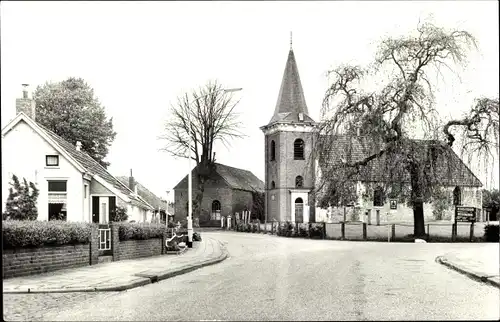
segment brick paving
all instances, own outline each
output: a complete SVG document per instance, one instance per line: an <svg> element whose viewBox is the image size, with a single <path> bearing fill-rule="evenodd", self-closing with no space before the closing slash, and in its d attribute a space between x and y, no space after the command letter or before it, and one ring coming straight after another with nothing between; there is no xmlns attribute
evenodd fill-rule
<svg viewBox="0 0 500 322"><path fill-rule="evenodd" d="M84 292L114 290L119 287L125 289L151 283L151 276L175 275L181 271L204 264L222 257L224 253L224 247L215 239L207 238L200 242L195 242L192 249L180 255L164 255L146 258L113 262L77 268L68 269L36 275L6 279L3 283L3 293L25 293L54 292Z"/></svg>
<svg viewBox="0 0 500 322"><path fill-rule="evenodd" d="M165 255L148 258L107 263L79 268L67 269L53 272L30 276L7 279L3 281L4 321L29 321L42 320L45 313L62 308L60 303L64 303L64 307L69 308L80 305L88 301L101 301L124 292L111 291L103 292L89 292L88 289L103 289L118 285L122 285L139 280L151 282L149 278L135 276L139 273L148 276L158 274L173 273L195 267L214 259L220 258L225 254L225 248L216 239L205 238L200 242L195 242L192 249L180 255ZM26 293L29 287L31 293Z"/></svg>

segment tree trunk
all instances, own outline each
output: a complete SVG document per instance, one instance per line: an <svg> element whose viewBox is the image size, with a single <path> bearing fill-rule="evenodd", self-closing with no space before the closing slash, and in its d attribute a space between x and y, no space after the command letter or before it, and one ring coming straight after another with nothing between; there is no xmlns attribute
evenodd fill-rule
<svg viewBox="0 0 500 322"><path fill-rule="evenodd" d="M425 226L423 204L423 189L421 180L422 176L422 168L418 162L412 162L410 165L411 192L411 196L413 208L414 220L414 238L425 238Z"/></svg>
<svg viewBox="0 0 500 322"><path fill-rule="evenodd" d="M413 205L414 225L414 237L417 238L421 238L425 237L425 226L424 217L423 204L422 200L418 200L420 201L414 201Z"/></svg>

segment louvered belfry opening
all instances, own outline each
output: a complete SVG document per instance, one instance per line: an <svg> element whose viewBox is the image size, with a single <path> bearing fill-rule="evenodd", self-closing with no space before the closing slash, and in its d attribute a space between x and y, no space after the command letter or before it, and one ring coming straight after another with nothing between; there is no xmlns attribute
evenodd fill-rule
<svg viewBox="0 0 500 322"><path fill-rule="evenodd" d="M294 142L294 159L297 160L304 160L304 141L301 139L296 139Z"/></svg>
<svg viewBox="0 0 500 322"><path fill-rule="evenodd" d="M276 154L276 145L274 140L272 140L271 143L271 161L275 161L276 157L275 152Z"/></svg>

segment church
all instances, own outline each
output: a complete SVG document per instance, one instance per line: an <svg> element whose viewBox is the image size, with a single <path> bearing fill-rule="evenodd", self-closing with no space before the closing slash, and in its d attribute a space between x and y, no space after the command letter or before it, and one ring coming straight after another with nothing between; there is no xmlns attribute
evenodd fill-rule
<svg viewBox="0 0 500 322"><path fill-rule="evenodd" d="M300 78L294 51L290 46L276 106L268 124L261 127L265 138L265 213L267 222L273 220L299 222L312 222L359 221L377 224L384 221L413 221L413 212L412 208L380 196L380 190L376 184L380 176L372 175L358 178L354 183L356 187L357 201L350 207L329 207L325 209L319 208L313 192L321 176L321 164L311 158L317 138L316 129L318 124L309 113ZM454 217L454 206L458 205L482 209L481 182L455 153L450 148L454 166L451 175L443 176L443 188L452 205L443 211L442 219L452 221ZM339 162L341 152L349 147L345 136L338 139L337 151L329 151L330 157L327 162ZM433 219L434 204L424 203L424 212L425 220ZM372 196L367 199L366 194Z"/></svg>

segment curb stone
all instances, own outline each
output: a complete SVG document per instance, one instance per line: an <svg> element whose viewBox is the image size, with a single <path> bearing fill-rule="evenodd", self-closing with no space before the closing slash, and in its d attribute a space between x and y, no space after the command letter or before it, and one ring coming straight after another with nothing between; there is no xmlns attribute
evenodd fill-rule
<svg viewBox="0 0 500 322"><path fill-rule="evenodd" d="M27 290L8 290L2 292L5 294L25 294L46 293L60 293L81 292L95 292L96 290L97 289L90 287L86 287L88 288L72 288L56 289L52 289L40 290L28 288Z"/></svg>
<svg viewBox="0 0 500 322"><path fill-rule="evenodd" d="M215 258L206 260L199 263L182 266L178 269L175 269L161 273L156 275L152 274L133 274L142 279L129 283L121 284L112 286L102 287L71 288L38 290L34 289L6 291L3 291L4 294L17 294L40 293L60 293L83 292L103 292L122 291L146 285L170 278L190 272L203 267L212 265L223 261L229 256L225 246L218 239L217 241L221 246L222 254Z"/></svg>
<svg viewBox="0 0 500 322"><path fill-rule="evenodd" d="M471 271L460 265L449 261L443 256L439 256L438 256L435 261L449 268L467 276L475 280L500 288L500 282L492 276L484 275L480 273Z"/></svg>

